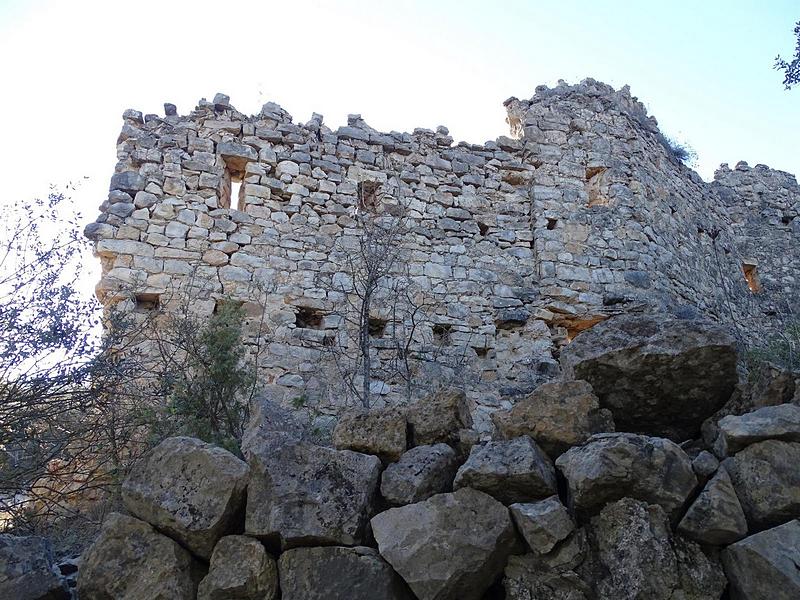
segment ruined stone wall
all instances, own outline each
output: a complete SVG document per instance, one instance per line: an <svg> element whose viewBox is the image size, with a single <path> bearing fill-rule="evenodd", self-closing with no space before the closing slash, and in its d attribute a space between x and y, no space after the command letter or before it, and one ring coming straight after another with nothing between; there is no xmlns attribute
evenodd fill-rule
<svg viewBox="0 0 800 600"><path fill-rule="evenodd" d="M86 229L104 266L98 294L102 302L136 312L158 299L165 303L192 296L191 310L209 315L221 299L244 300L252 322L264 322L267 344L259 359L263 380L285 403L300 397L322 412L336 413L347 400L326 357L325 342L347 326L336 313L345 301L346 259L360 244L359 216L370 210L379 218L401 208L408 222L394 274L406 276L416 292L425 296L429 314L414 336L414 350L430 359L416 364L415 380L420 389L456 379L467 387L478 427L489 422L486 414L557 375L556 357L560 346L581 330L618 311L664 307L679 314L726 318L725 307L734 303L737 318L752 306L741 263L744 255L757 258L762 297L798 290L792 272L797 260L797 184L790 175L762 169L721 170L710 185L673 157L654 120L631 94L588 79L577 86L540 87L531 101L507 100L511 136L481 146L454 142L446 129L380 133L354 114L347 125L331 131L318 114L301 126L274 103L250 118L236 111L224 96L202 102L190 115L159 117L126 110L117 151L119 161L99 220ZM385 293L375 304L374 319L390 326L376 330L373 346L378 366L392 350L392 317ZM400 401L404 397L401 381L374 381L383 402ZM238 197L231 198L237 180L243 181ZM365 189L378 191L365 206ZM774 240L780 249L778 258L769 248Z"/></svg>

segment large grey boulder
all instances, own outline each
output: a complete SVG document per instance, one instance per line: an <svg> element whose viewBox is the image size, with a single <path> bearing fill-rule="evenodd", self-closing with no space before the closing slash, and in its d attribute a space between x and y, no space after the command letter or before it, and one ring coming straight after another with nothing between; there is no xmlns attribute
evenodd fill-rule
<svg viewBox="0 0 800 600"><path fill-rule="evenodd" d="M722 545L730 544L743 538L747 533L747 522L729 476L726 470L721 469L716 474L706 485L701 493L695 500L679 524L678 531L688 537L703 544Z"/></svg>
<svg viewBox="0 0 800 600"><path fill-rule="evenodd" d="M270 385L252 400L250 408L250 416L242 438L241 445L242 452L247 459L252 449L257 449L264 439L271 439L279 435L291 440L302 440L306 434L305 428L298 418L289 412L281 405L282 401L288 402L287 393L288 388L281 388L275 385Z"/></svg>
<svg viewBox="0 0 800 600"><path fill-rule="evenodd" d="M455 492L436 495L422 502L388 510L372 518L371 525L381 554L403 578L419 600L478 600L502 570L510 553L514 550L516 543L514 528L507 509L487 494L468 488L463 488Z"/></svg>
<svg viewBox="0 0 800 600"><path fill-rule="evenodd" d="M51 551L45 539L34 536L16 536L0 533L0 598L20 600L66 600L70 596L53 562Z"/></svg>
<svg viewBox="0 0 800 600"><path fill-rule="evenodd" d="M670 438L678 442L697 437L703 421L717 411L729 398L737 381L735 340L722 326L706 321L676 319L662 315L629 315L613 317L580 334L562 350L560 360L565 379L581 379L589 382L600 400L600 406L611 410L617 430Z"/></svg>
<svg viewBox="0 0 800 600"><path fill-rule="evenodd" d="M412 596L406 585L389 564L384 561L376 550L368 547L315 547L291 549L283 553L278 560L282 600L412 600Z"/></svg>
<svg viewBox="0 0 800 600"><path fill-rule="evenodd" d="M99 537L83 556L78 578L78 589L80 600L195 600L198 581L203 577L202 568L190 553L173 540L159 533L148 524L135 518L119 514L111 514L105 521Z"/></svg>
<svg viewBox="0 0 800 600"><path fill-rule="evenodd" d="M542 384L529 395L520 400L510 410L502 410L492 413L491 417L500 436L504 439L511 439L524 435L530 436L550 456L555 458L571 447L582 444L594 433L615 432L614 422L610 411L599 408L599 400L588 383L584 381L561 381Z"/></svg>
<svg viewBox="0 0 800 600"><path fill-rule="evenodd" d="M567 538L574 528L574 523L570 515L557 496L553 496L544 500L533 503L522 503L512 504L509 509L515 524L530 548L536 553L544 554L550 551L559 542Z"/></svg>
<svg viewBox="0 0 800 600"><path fill-rule="evenodd" d="M793 520L780 526L761 532L729 546L722 553L722 560L727 577L730 582L730 600L795 600L800 597L800 521Z"/></svg>
<svg viewBox="0 0 800 600"><path fill-rule="evenodd" d="M338 449L345 449L379 456L383 460L387 462L396 462L405 451L407 446L407 422L404 414L397 409L374 409L376 410L350 412L341 416L333 432L333 444Z"/></svg>
<svg viewBox="0 0 800 600"><path fill-rule="evenodd" d="M261 440L259 445L251 446L249 458L251 473L245 517L245 534L259 538L274 547L288 548L300 545L324 545L328 544L357 545L361 543L377 491L381 468L379 457L343 450L338 450L289 439L279 434Z"/></svg>
<svg viewBox="0 0 800 600"><path fill-rule="evenodd" d="M453 485L454 489L469 487L485 492L506 504L531 501L548 497L556 493L556 483L555 470L549 457L541 451L534 441L529 436L522 436L513 440L489 442L483 445L473 447L467 460L458 470Z"/></svg>
<svg viewBox="0 0 800 600"><path fill-rule="evenodd" d="M505 569L503 583L506 600L588 600L594 597L591 588L575 572L570 570L558 571L553 571L542 569L541 564L535 556L528 555L522 556L511 556Z"/></svg>
<svg viewBox="0 0 800 600"><path fill-rule="evenodd" d="M598 600L673 600L677 598L684 600L719 600L727 583L721 567L717 561L706 556L697 544L672 535L667 514L661 507L626 498L607 506L591 520L590 530L593 552L593 578Z"/></svg>
<svg viewBox="0 0 800 600"><path fill-rule="evenodd" d="M122 499L127 510L176 540L201 558L209 559L217 541L230 530L241 510L249 475L248 465L226 450L190 437L173 437L163 441L136 464L122 486Z"/></svg>
<svg viewBox="0 0 800 600"><path fill-rule="evenodd" d="M750 531L757 531L778 525L791 519L800 517L800 443L792 443L773 440L769 440L751 445L721 463L730 476L748 523Z"/></svg>
<svg viewBox="0 0 800 600"><path fill-rule="evenodd" d="M627 497L662 506L672 517L676 517L698 484L692 468L691 460L681 448L670 440L627 433L595 434L585 445L571 449L556 460L556 465L567 480L570 504L577 511L583 513L595 512L608 503Z"/></svg>
<svg viewBox="0 0 800 600"><path fill-rule="evenodd" d="M464 390L452 388L446 388L418 400L408 406L406 414L411 436L410 445L414 446L446 443L459 449L461 445L461 431L472 427L472 418Z"/></svg>
<svg viewBox="0 0 800 600"><path fill-rule="evenodd" d="M742 415L727 415L718 422L719 432L713 448L718 456L727 456L735 453L754 443L770 439L792 442L800 442L800 406L791 404L764 407Z"/></svg>
<svg viewBox="0 0 800 600"><path fill-rule="evenodd" d="M455 451L445 443L426 446L418 446L403 454L398 462L389 465L384 471L381 478L381 493L385 500L393 505L410 504L424 500L436 494L451 491L454 477L458 468L458 458Z"/></svg>
<svg viewBox="0 0 800 600"><path fill-rule="evenodd" d="M219 540L212 553L208 575L199 583L197 600L276 600L279 593L276 561L267 553L262 544L255 539L239 535L229 535Z"/></svg>

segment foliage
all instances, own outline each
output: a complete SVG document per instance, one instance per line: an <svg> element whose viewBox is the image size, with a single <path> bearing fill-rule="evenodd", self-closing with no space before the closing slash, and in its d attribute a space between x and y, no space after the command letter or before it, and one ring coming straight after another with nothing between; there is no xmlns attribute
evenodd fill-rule
<svg viewBox="0 0 800 600"><path fill-rule="evenodd" d="M783 71L784 76L783 85L787 90L800 82L800 21L798 21L795 26L793 31L796 37L796 44L794 54L790 61L785 60L779 54L775 60L774 67L776 70Z"/></svg>
<svg viewBox="0 0 800 600"><path fill-rule="evenodd" d="M759 373L770 366L775 366L786 370L800 373L800 320L790 320L785 324L784 329L768 337L764 342L755 343L748 349L747 356L748 370L751 378L758 377Z"/></svg>
<svg viewBox="0 0 800 600"><path fill-rule="evenodd" d="M240 441L249 416L249 404L256 387L255 368L246 361L243 339L244 309L234 301L218 303L218 309L209 319L187 314L167 316L166 322L153 329L157 336L158 357L165 362L166 368L160 371L156 379L166 403L145 412L155 442L171 435L189 435L223 447L238 454Z"/></svg>
<svg viewBox="0 0 800 600"><path fill-rule="evenodd" d="M697 155L693 148L687 144L681 143L672 138L660 133L658 135L659 141L672 157L683 163L691 166L697 160Z"/></svg>

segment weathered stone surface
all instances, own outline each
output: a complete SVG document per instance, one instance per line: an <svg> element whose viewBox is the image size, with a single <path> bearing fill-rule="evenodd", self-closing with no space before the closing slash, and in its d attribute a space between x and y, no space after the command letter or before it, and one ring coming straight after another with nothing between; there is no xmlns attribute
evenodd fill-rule
<svg viewBox="0 0 800 600"><path fill-rule="evenodd" d="M706 485L701 493L693 503L679 524L678 531L690 538L700 543L717 545L727 545L742 539L747 533L747 522L726 469L721 469Z"/></svg>
<svg viewBox="0 0 800 600"><path fill-rule="evenodd" d="M252 449L257 450L265 439L274 438L276 434L283 435L288 439L299 440L303 438L305 433L303 425L286 409L281 406L284 396L280 391L274 390L275 386L268 386L267 390L259 394L252 400L250 417L242 437L241 446L242 452L248 460Z"/></svg>
<svg viewBox="0 0 800 600"><path fill-rule="evenodd" d="M543 384L526 397L516 403L512 409L505 411L497 411L492 414L492 419L500 435L506 440L525 435L531 436L546 453L554 458L573 446L579 445L588 439L592 434L616 431L610 410L599 408L599 401L586 381L563 381Z"/></svg>
<svg viewBox="0 0 800 600"><path fill-rule="evenodd" d="M436 444L431 446L418 446L404 453L398 462L389 465L384 471L381 478L381 493L385 500L393 505L403 505L422 501L436 494L451 491L454 477L458 468L458 459L455 451L446 444Z"/></svg>
<svg viewBox="0 0 800 600"><path fill-rule="evenodd" d="M45 539L34 536L16 536L0 533L0 598L19 600L68 600L69 594L54 565L50 549Z"/></svg>
<svg viewBox="0 0 800 600"><path fill-rule="evenodd" d="M389 462L397 461L406 449L407 445L406 439L407 425L405 416L401 411L394 409L377 410L353 412L347 413L340 418L333 433L333 443L337 449L345 449L379 456L383 460Z"/></svg>
<svg viewBox="0 0 800 600"><path fill-rule="evenodd" d="M278 596L278 573L275 560L267 553L262 544L255 539L239 535L232 535L221 538L215 547L211 557L208 575L199 583L197 600L275 600Z"/></svg>
<svg viewBox="0 0 800 600"><path fill-rule="evenodd" d="M112 513L106 520L98 538L83 556L78 578L78 589L80 600L194 600L198 582L203 574L199 565L188 551L181 547L178 543L154 530L149 524L129 516Z"/></svg>
<svg viewBox="0 0 800 600"><path fill-rule="evenodd" d="M561 353L560 361L565 376L588 381L600 399L601 406L612 411L617 430L670 438L680 442L698 436L702 422L728 400L737 381L735 341L724 328L714 323L694 320L680 320L661 315L621 315L609 319L578 335Z"/></svg>
<svg viewBox="0 0 800 600"><path fill-rule="evenodd" d="M506 600L588 600L593 598L591 587L584 582L576 573L570 570L558 571L543 570L539 561L532 554L522 556L511 556L505 569L503 582Z"/></svg>
<svg viewBox="0 0 800 600"><path fill-rule="evenodd" d="M378 485L382 465L377 457L345 450L336 450L290 439L284 434L277 434L261 440L258 446L251 445L248 459L252 468L248 492L245 523L245 533L259 538L276 547L287 548L300 545L329 544L356 545L361 542Z"/></svg>
<svg viewBox="0 0 800 600"><path fill-rule="evenodd" d="M692 467L700 482L703 483L708 480L708 478L716 472L719 467L719 460L710 452L706 450L702 450L692 461Z"/></svg>
<svg viewBox="0 0 800 600"><path fill-rule="evenodd" d="M437 391L437 392L410 405L407 410L407 419L411 429L411 446L445 443L458 448L460 439L459 430L468 429L472 426L472 419L464 391L452 388Z"/></svg>
<svg viewBox="0 0 800 600"><path fill-rule="evenodd" d="M722 560L730 586L731 600L795 600L800 597L800 520L793 520L780 526L758 533L727 547L722 553Z"/></svg>
<svg viewBox="0 0 800 600"><path fill-rule="evenodd" d="M388 510L372 518L371 525L381 554L403 578L419 600L478 600L501 571L515 544L514 528L507 510L503 505L484 493L465 487L453 493L440 494L418 503Z"/></svg>
<svg viewBox="0 0 800 600"><path fill-rule="evenodd" d="M113 175L111 179L110 190L120 190L131 193L135 193L145 188L146 180L142 175L134 171L124 171Z"/></svg>
<svg viewBox="0 0 800 600"><path fill-rule="evenodd" d="M625 497L634 498L662 506L671 516L675 517L697 485L697 480L692 468L690 459L680 447L667 439L643 436L629 433L596 434L584 446L572 448L557 459L556 465L568 482L571 506L579 512L592 512L600 509L603 505Z"/></svg>
<svg viewBox="0 0 800 600"><path fill-rule="evenodd" d="M544 500L533 503L522 503L512 504L509 509L515 524L530 548L536 553L543 554L549 552L559 542L566 538L574 530L574 523L566 508L562 504L557 496L553 496Z"/></svg>
<svg viewBox="0 0 800 600"><path fill-rule="evenodd" d="M725 460L722 465L729 473L749 526L750 531L756 531L774 526L800 516L800 447L800 443L792 443L773 440L769 440L749 446L732 457Z"/></svg>
<svg viewBox="0 0 800 600"><path fill-rule="evenodd" d="M720 563L705 556L697 544L672 536L667 515L660 506L626 498L607 506L591 521L590 532L593 549L595 586L598 600L671 600L678 598L689 600L718 600L727 584Z"/></svg>
<svg viewBox="0 0 800 600"><path fill-rule="evenodd" d="M719 433L713 447L718 456L726 456L736 453L751 444L770 439L780 440L790 442L800 442L800 406L792 404L781 405L764 407L742 415L729 415L718 421Z"/></svg>
<svg viewBox="0 0 800 600"><path fill-rule="evenodd" d="M152 450L135 466L122 486L122 496L126 509L139 518L146 521L176 540L200 557L208 559L219 539L229 531L241 509L249 474L248 465L226 450L190 437L173 437L165 440Z"/></svg>
<svg viewBox="0 0 800 600"><path fill-rule="evenodd" d="M467 460L458 470L453 484L454 488L470 487L484 492L507 504L529 501L548 497L556 492L555 470L551 461L529 436L522 436L512 440L491 442L473 447Z"/></svg>
<svg viewBox="0 0 800 600"><path fill-rule="evenodd" d="M412 596L404 582L374 549L366 547L316 547L294 549L284 552L279 559L280 584L283 600L411 600Z"/></svg>

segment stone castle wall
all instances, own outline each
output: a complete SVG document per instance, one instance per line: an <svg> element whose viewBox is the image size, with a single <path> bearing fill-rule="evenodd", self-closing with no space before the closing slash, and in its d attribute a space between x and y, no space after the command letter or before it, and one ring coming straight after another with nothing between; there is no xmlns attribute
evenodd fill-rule
<svg viewBox="0 0 800 600"><path fill-rule="evenodd" d="M558 349L580 331L618 311L655 308L765 326L774 321L777 306L798 297L796 280L799 188L791 175L759 166L722 167L710 185L673 157L655 121L629 93L588 79L577 86L539 87L531 101L506 101L511 135L483 145L455 144L445 127L404 133L374 131L356 114L337 130L329 129L318 114L301 126L277 105L268 102L258 115L248 117L235 110L224 95L201 103L190 115L159 117L126 110L117 149L118 162L100 218L86 229L104 266L97 294L102 301L134 312L191 297L192 311L211 315L217 302L227 299L244 301L252 323L263 323L268 343L258 359L263 381L287 403L293 398L308 399L318 411L336 413L347 400L326 357L325 344L347 326L337 313L346 299L347 260L360 244L359 216L370 210L380 217L401 208L408 221L395 274L406 278L429 306L427 317L415 332L413 346L418 354L436 359L418 362L414 376L421 388L456 379L467 387L477 425L488 424L487 414L556 375ZM377 324L373 346L378 366L392 351L393 318L385 284L373 314ZM400 381L375 381L382 399L390 403L404 396ZM238 180L242 182L238 198L230 198ZM132 289L139 303L119 291Z"/></svg>

